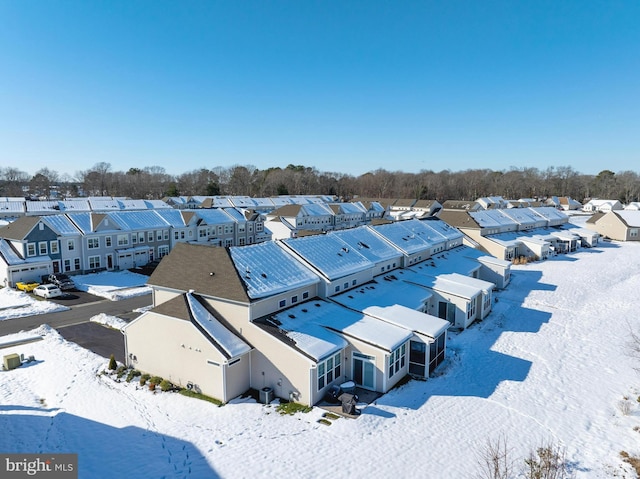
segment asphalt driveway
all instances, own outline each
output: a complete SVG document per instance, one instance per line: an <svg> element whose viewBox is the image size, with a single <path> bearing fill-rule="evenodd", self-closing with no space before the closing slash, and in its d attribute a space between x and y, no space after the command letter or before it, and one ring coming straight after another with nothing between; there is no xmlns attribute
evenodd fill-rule
<svg viewBox="0 0 640 479"><path fill-rule="evenodd" d="M124 363L125 359L124 346L124 337L120 330L113 329L94 322L85 322L83 323L68 326L60 327L56 330L67 340L73 342L103 357L108 358L113 353L117 361Z"/></svg>

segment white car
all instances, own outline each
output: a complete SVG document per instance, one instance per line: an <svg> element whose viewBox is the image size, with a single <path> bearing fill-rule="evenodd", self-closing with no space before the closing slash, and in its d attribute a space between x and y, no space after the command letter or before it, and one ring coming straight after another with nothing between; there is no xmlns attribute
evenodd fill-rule
<svg viewBox="0 0 640 479"><path fill-rule="evenodd" d="M58 286L51 284L42 284L33 289L33 293L38 296L45 298L52 298L62 296L62 292Z"/></svg>

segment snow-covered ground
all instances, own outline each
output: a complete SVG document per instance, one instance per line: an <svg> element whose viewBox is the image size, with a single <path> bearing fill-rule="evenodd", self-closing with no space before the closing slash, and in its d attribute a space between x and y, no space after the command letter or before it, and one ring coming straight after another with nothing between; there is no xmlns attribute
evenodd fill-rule
<svg viewBox="0 0 640 479"><path fill-rule="evenodd" d="M105 272L83 275L77 275L72 278L78 290L87 292L113 301L117 301L136 296L151 294L151 288L146 286L147 276L127 271L119 272ZM32 294L10 288L0 288L0 320L10 319L67 310L68 307L38 298Z"/></svg>
<svg viewBox="0 0 640 479"><path fill-rule="evenodd" d="M45 337L42 341L6 348L1 354L17 352L37 359L15 370L0 372L0 450L7 452L78 452L80 478L224 477L359 478L406 477L467 479L478 474L478 455L489 440L505 437L517 466L532 449L550 442L564 448L575 478L635 477L619 458L620 450L640 456L640 410L637 365L629 350L629 329L640 330L640 244L611 243L542 262L514 267L511 285L499 293L491 316L462 333L450 335L448 359L427 382L412 381L368 405L357 420L336 419L329 426L318 423L323 411L316 407L309 413L281 417L273 407L242 399L222 407L173 393L154 393L133 383L118 383L98 373L106 368L107 360L65 340L44 325L37 331ZM4 342L34 335L33 331L0 338Z"/></svg>
<svg viewBox="0 0 640 479"><path fill-rule="evenodd" d="M10 319L54 312L68 310L69 308L34 296L33 293L27 293L7 287L0 288L0 320Z"/></svg>
<svg viewBox="0 0 640 479"><path fill-rule="evenodd" d="M151 293L151 288L146 286L147 276L126 270L118 272L111 272L107 271L98 273L74 276L73 279L77 289L98 296L103 297L112 301L116 301L136 296L139 296Z"/></svg>

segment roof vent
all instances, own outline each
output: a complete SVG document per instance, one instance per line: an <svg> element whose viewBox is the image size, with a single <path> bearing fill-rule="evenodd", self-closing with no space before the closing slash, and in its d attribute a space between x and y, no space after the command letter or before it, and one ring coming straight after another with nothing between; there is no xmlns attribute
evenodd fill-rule
<svg viewBox="0 0 640 479"><path fill-rule="evenodd" d="M290 314L288 315L290 319L291 317L293 320L296 316L294 314Z"/></svg>
<svg viewBox="0 0 640 479"><path fill-rule="evenodd" d="M267 278L267 274L265 273L261 273L261 276L266 279Z"/></svg>

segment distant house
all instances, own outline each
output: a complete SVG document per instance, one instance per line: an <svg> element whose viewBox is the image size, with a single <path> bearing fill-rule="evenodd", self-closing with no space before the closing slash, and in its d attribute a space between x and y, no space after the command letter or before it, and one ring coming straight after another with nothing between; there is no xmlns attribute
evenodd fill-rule
<svg viewBox="0 0 640 479"><path fill-rule="evenodd" d="M583 205L583 210L587 212L600 212L604 213L615 210L622 210L623 208L621 203L617 200L610 200L592 199Z"/></svg>
<svg viewBox="0 0 640 479"><path fill-rule="evenodd" d="M597 214L590 218L586 223L587 227L594 230L604 237L620 241L640 241L640 211L626 210L617 210L601 214Z"/></svg>
<svg viewBox="0 0 640 479"><path fill-rule="evenodd" d="M569 216L553 207L528 207L526 208L494 209L480 211L442 210L437 217L465 233L465 244L479 248L497 258L511 261L518 257L525 257L543 259L554 253L573 251L587 241L588 234L583 240L581 235L570 231L566 227Z"/></svg>

